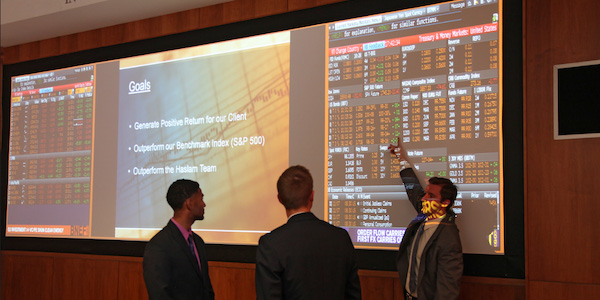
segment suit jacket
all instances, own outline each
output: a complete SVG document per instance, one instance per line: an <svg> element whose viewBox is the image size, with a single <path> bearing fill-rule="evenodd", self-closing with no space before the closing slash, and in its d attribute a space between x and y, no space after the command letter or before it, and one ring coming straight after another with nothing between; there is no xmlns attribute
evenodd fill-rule
<svg viewBox="0 0 600 300"><path fill-rule="evenodd" d="M145 249L143 263L143 274L150 300L156 299L164 300L169 299L214 300L214 293L208 272L208 267L204 241L197 234L192 233L201 264L201 271L196 260L193 256L189 245L178 228L173 222L169 221L167 225L150 240Z"/></svg>
<svg viewBox="0 0 600 300"><path fill-rule="evenodd" d="M463 261L462 248L458 229L454 221L455 217L454 212L448 212L425 246L422 254L418 272L417 287L417 293L418 299L444 299L450 300L458 298L463 269ZM423 213L419 214L408 226L400 245L396 263L402 287L405 289L409 263L410 247L420 225L427 218ZM424 194L423 189L411 168L401 171L401 176L411 203L420 212L421 208L421 199Z"/></svg>
<svg viewBox="0 0 600 300"><path fill-rule="evenodd" d="M256 283L257 299L303 299L312 300L361 299L361 294L357 263L353 245L347 231L319 219L313 214L309 212L292 216L287 223L260 238L257 254L256 273Z"/></svg>

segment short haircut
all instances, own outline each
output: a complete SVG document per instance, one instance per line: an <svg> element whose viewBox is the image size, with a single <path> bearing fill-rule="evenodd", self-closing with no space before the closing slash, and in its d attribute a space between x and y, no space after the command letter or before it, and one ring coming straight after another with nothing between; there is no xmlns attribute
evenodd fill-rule
<svg viewBox="0 0 600 300"><path fill-rule="evenodd" d="M195 181L186 179L179 179L171 184L166 195L167 202L175 211L181 209L185 201L193 195L198 192L199 188L199 183Z"/></svg>
<svg viewBox="0 0 600 300"><path fill-rule="evenodd" d="M429 184L437 185L442 187L440 192L442 201L447 199L451 201L447 209L448 211L452 207L457 196L457 187L449 179L440 177L433 177L428 180Z"/></svg>
<svg viewBox="0 0 600 300"><path fill-rule="evenodd" d="M313 190L313 179L308 169L299 165L290 167L282 173L277 182L277 187L279 198L281 202L287 210L300 208L308 205L308 200Z"/></svg>

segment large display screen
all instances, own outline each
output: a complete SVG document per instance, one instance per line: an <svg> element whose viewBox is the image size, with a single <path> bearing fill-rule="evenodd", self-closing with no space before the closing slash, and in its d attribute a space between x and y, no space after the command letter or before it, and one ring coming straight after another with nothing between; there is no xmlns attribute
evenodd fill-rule
<svg viewBox="0 0 600 300"><path fill-rule="evenodd" d="M458 186L458 197L454 207L465 253L504 254L503 62L502 0L475 1L453 1L214 43L11 76L10 85L10 120L8 158L6 236L133 240L147 240L165 225L173 213L164 198L169 184L182 177L198 181L205 195L206 217L192 228L210 244L256 245L260 236L286 222L284 209L277 201L276 180L289 165L307 165L315 179L315 215L348 231L357 249L397 249L408 223L416 216L399 177L400 164L387 152L388 145L400 142L407 150L415 169L423 181L432 176L447 177Z"/></svg>

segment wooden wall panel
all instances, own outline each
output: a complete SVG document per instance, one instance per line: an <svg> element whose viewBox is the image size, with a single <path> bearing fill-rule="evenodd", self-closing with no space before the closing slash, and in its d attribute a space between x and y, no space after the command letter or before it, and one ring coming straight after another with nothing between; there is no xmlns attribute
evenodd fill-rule
<svg viewBox="0 0 600 300"><path fill-rule="evenodd" d="M142 259L138 257L138 261L119 261L118 278L118 300L148 300L148 297L145 284L143 278L143 272Z"/></svg>
<svg viewBox="0 0 600 300"><path fill-rule="evenodd" d="M2 48L3 59L1 64L9 64L75 52L85 50L162 36L199 29L253 19L328 4L344 1L345 0L291 0L287 1L275 0L236 0L210 6L112 26L20 45Z"/></svg>
<svg viewBox="0 0 600 300"><path fill-rule="evenodd" d="M478 300L482 299L491 300L524 300L526 297L525 284L525 280L515 279L487 278L483 277L464 277L461 283L461 290L459 300Z"/></svg>
<svg viewBox="0 0 600 300"><path fill-rule="evenodd" d="M1 279L2 283L2 299L12 300L47 299L56 300L95 299L144 300L148 299L142 275L142 258L72 254L12 251L2 251ZM255 264L210 261L210 274L217 300L248 300L256 298L255 285ZM474 277L465 277L461 286L460 300L482 299L495 300L519 300L525 298L524 280ZM363 300L403 300L400 284L396 272L383 271L359 270ZM36 282L35 289L31 287L32 282Z"/></svg>
<svg viewBox="0 0 600 300"><path fill-rule="evenodd" d="M117 299L119 262L112 260L83 258L61 257L56 257L54 263L53 286L52 299L56 300L61 299L81 299L94 300Z"/></svg>
<svg viewBox="0 0 600 300"><path fill-rule="evenodd" d="M398 296L402 294L402 289L400 287L399 280L394 280L397 276L396 272L373 271L361 270L359 271L362 299L364 300L395 299L402 299L404 298L395 297L395 293L399 293Z"/></svg>
<svg viewBox="0 0 600 300"><path fill-rule="evenodd" d="M210 276L214 291L216 300L226 300L231 299L248 300L252 300L256 299L255 279L255 268L254 264L233 263L223 262L209 262L209 268Z"/></svg>
<svg viewBox="0 0 600 300"><path fill-rule="evenodd" d="M590 284L600 284L600 257L596 252L600 247L597 231L600 226L600 220L597 216L600 206L597 189L599 178L595 171L600 169L600 139L583 139L554 141L553 136L553 65L600 59L600 18L596 15L600 10L600 2L595 0L565 1L526 0L524 13L525 117L526 207L526 276L529 281L541 281ZM536 294L539 289L532 289L528 294L528 299L546 299Z"/></svg>
<svg viewBox="0 0 600 300"><path fill-rule="evenodd" d="M532 282L528 287L528 299L558 300L571 299L600 299L600 286L596 285L571 283L541 282Z"/></svg>
<svg viewBox="0 0 600 300"><path fill-rule="evenodd" d="M330 4L338 2L342 2L339 0L288 0L288 6L290 11L293 11L303 9Z"/></svg>
<svg viewBox="0 0 600 300"><path fill-rule="evenodd" d="M48 299L52 294L53 280L53 258L41 256L34 257L30 256L12 255L10 256L2 255L1 260L1 272L0 276L1 282L0 286L1 292L1 299L10 300L21 300Z"/></svg>
<svg viewBox="0 0 600 300"><path fill-rule="evenodd" d="M230 23L253 19L286 12L288 11L287 6L287 1L267 0L237 0L235 1L223 3L224 10L223 23Z"/></svg>

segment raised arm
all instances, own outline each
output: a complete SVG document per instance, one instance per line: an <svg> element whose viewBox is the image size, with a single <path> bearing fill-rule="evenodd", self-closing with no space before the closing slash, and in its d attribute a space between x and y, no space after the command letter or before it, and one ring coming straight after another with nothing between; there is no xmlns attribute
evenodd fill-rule
<svg viewBox="0 0 600 300"><path fill-rule="evenodd" d="M390 144L388 148L391 154L395 156L400 165L400 175L410 201L417 212L421 212L421 199L424 194L424 190L422 184L426 182L419 175L423 176L417 173L409 159L406 149L400 142L400 138L399 136L397 145Z"/></svg>

